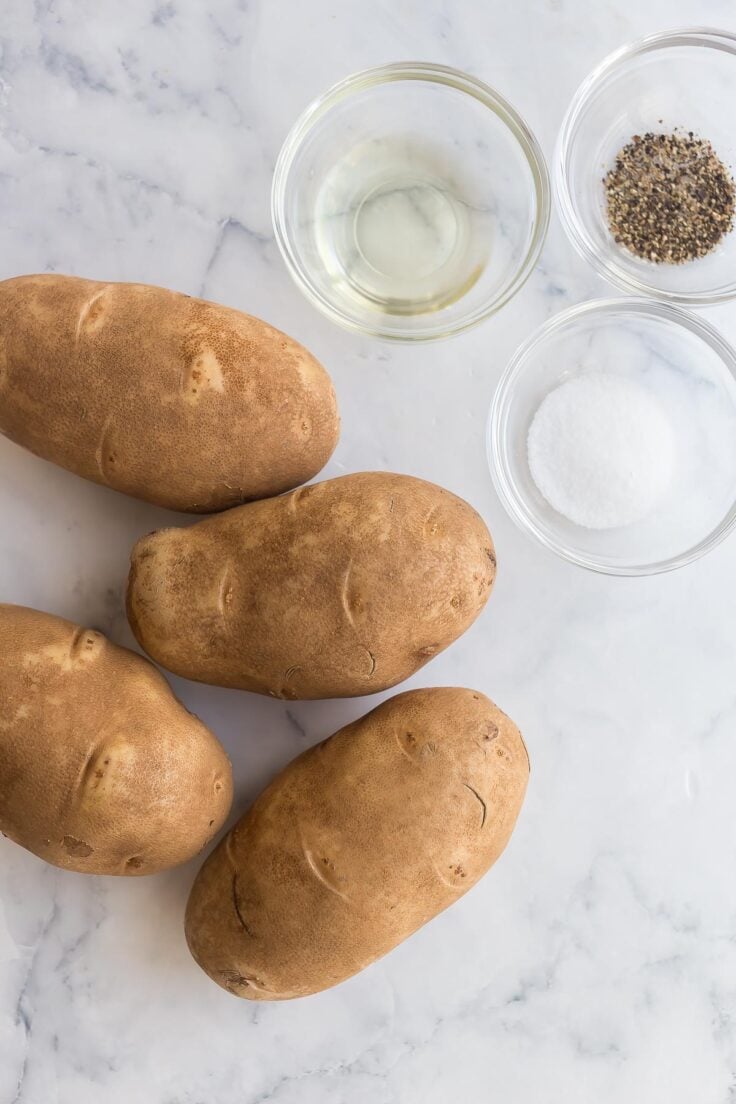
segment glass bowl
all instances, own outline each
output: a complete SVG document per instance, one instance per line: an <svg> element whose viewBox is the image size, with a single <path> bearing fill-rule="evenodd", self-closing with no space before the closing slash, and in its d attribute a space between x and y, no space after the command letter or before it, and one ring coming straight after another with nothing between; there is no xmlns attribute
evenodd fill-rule
<svg viewBox="0 0 736 1104"><path fill-rule="evenodd" d="M501 308L521 288L538 258L548 226L550 202L547 169L539 146L522 119L499 94L473 77L443 66L420 63L399 63L358 73L336 85L308 107L288 135L277 162L272 189L272 217L277 241L291 275L310 300L328 316L346 327L386 339L418 341L448 336L465 330Z"/></svg>
<svg viewBox="0 0 736 1104"><path fill-rule="evenodd" d="M715 250L704 258L678 265L658 264L640 259L613 240L606 221L603 179L620 149L636 134L692 130L698 137L711 141L717 155L732 172L736 166L736 129L732 121L736 90L736 35L723 31L697 28L650 35L609 55L584 81L574 96L563 123L555 152L554 175L555 191L561 218L573 245L607 280L625 290L684 305L698 306L726 301L736 296L736 232L729 233Z"/></svg>
<svg viewBox="0 0 736 1104"><path fill-rule="evenodd" d="M715 546L736 524L736 353L711 325L675 306L644 299L592 300L553 317L515 353L495 393L488 424L487 447L492 476L501 501L518 526L563 558L592 570L615 575L647 575L674 569L695 560ZM674 469L669 487L653 512L643 519L617 529L593 530L575 524L551 507L536 486L529 467L527 443L531 422L542 401L563 382L590 372L614 373L645 388L669 421L674 439Z"/></svg>

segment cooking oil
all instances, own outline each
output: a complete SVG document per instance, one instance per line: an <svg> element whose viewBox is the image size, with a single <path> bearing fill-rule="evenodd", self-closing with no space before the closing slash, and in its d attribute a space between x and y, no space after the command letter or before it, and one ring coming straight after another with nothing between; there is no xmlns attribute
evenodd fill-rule
<svg viewBox="0 0 736 1104"><path fill-rule="evenodd" d="M393 315L417 315L441 310L461 298L477 281L489 259L493 223L490 211L473 202L471 183L464 181L459 167L448 163L447 152L410 137L395 136L355 144L325 175L315 202L315 245L335 290L353 310L356 305Z"/></svg>

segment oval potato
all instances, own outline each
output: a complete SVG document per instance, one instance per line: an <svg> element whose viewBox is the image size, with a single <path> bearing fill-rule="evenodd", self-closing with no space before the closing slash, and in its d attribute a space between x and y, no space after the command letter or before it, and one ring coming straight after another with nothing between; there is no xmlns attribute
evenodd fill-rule
<svg viewBox="0 0 736 1104"><path fill-rule="evenodd" d="M465 893L491 867L508 842L522 804L529 772L528 756L517 727L484 695L467 689L439 688L403 692L301 756L280 773L206 861L194 884L186 912L186 937L194 958L211 978L236 995L256 1000L279 1000L312 994L339 983L381 957Z"/></svg>
<svg viewBox="0 0 736 1104"><path fill-rule="evenodd" d="M32 609L4 604L0 606L0 830L8 837L55 866L92 874L145 875L182 863L196 855L223 825L233 800L230 760L212 733L177 701L163 676L141 656L111 643L100 633Z"/></svg>
<svg viewBox="0 0 736 1104"><path fill-rule="evenodd" d="M466 502L438 486L407 476L388 473L361 473L319 483L273 500L250 504L184 529L165 529L140 540L133 550L128 592L128 617L139 643L155 660L175 673L200 681L293 699L366 695L393 686L409 676L463 633L485 605L496 573L492 539L482 519Z"/></svg>
<svg viewBox="0 0 736 1104"><path fill-rule="evenodd" d="M0 433L39 456L88 479L155 504L182 511L210 513L254 499L278 494L307 481L323 467L337 444L339 421L332 383L322 367L301 345L257 318L199 299L148 285L98 282L72 277L41 274L0 281Z"/></svg>

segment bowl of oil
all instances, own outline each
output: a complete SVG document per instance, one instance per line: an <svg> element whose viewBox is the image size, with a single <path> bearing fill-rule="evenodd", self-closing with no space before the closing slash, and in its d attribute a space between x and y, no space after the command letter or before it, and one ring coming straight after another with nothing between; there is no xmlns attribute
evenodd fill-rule
<svg viewBox="0 0 736 1104"><path fill-rule="evenodd" d="M277 241L290 273L307 297L328 316L346 327L386 339L418 341L450 336L476 324L506 304L526 281L540 253L548 225L550 205L548 175L541 149L521 117L498 93L475 78L446 67L421 63L401 63L361 72L342 81L309 106L291 130L280 153L273 180L272 213Z"/></svg>

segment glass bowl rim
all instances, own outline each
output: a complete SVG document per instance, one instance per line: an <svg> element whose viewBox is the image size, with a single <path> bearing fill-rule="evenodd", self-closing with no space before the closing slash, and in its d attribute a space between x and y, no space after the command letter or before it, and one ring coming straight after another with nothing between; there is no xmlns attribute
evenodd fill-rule
<svg viewBox="0 0 736 1104"><path fill-rule="evenodd" d="M736 351L714 326L699 317L676 306L647 298L621 297L588 300L559 312L541 326L517 348L502 375L493 396L486 429L487 458L496 491L505 509L520 530L565 560L599 574L630 577L662 574L693 562L717 546L736 526L736 498L720 522L702 539L684 551L666 559L643 564L609 564L571 548L542 530L537 521L535 513L526 503L524 496L518 492L508 464L505 429L516 382L524 370L529 358L550 336L587 316L596 315L615 315L624 312L663 319L688 330L705 341L722 361L736 383Z"/></svg>
<svg viewBox="0 0 736 1104"><path fill-rule="evenodd" d="M688 45L718 50L736 55L736 33L712 27L698 26L651 33L621 47L610 53L590 71L577 88L568 107L559 132L553 157L553 185L560 217L568 237L580 256L593 266L598 273L615 286L630 292L664 302L694 307L729 302L736 296L736 279L727 288L716 291L682 292L659 288L638 278L605 256L578 217L571 186L568 164L579 121L595 91L618 69L637 56L679 45Z"/></svg>
<svg viewBox="0 0 736 1104"><path fill-rule="evenodd" d="M281 148L274 171L271 193L271 215L276 241L290 275L309 300L324 314L347 329L383 339L400 342L418 342L442 339L467 330L494 314L510 301L522 287L535 267L545 240L551 215L551 188L548 168L540 145L521 115L501 94L479 79L458 69L430 62L396 62L359 71L337 82L310 103L293 124ZM443 326L440 322L409 332L360 321L336 307L317 289L292 247L285 212L285 198L293 162L302 143L311 130L338 103L357 93L373 87L407 80L443 85L471 96L495 114L513 135L530 169L536 202L531 241L513 279L500 296L483 303L471 313ZM443 312L437 311L435 317L440 319Z"/></svg>

